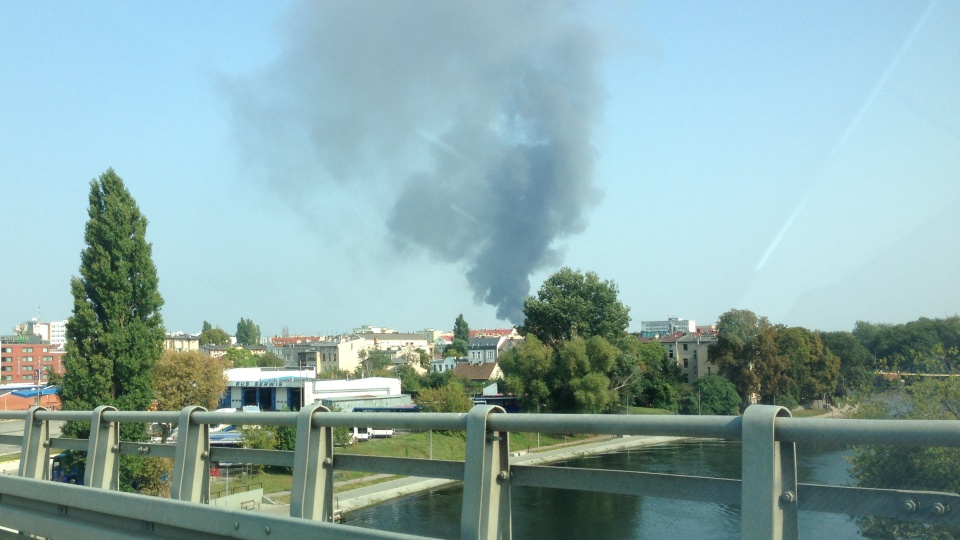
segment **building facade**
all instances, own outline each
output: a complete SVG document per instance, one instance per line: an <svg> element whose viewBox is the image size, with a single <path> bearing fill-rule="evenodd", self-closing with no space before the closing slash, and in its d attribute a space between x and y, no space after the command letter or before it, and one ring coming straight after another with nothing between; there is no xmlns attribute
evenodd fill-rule
<svg viewBox="0 0 960 540"><path fill-rule="evenodd" d="M701 377L713 374L719 374L718 368L714 362L710 360L709 351L710 346L716 344L717 340L715 334L679 333L674 333L660 339L659 342L667 352L669 360L676 362L686 376L688 382L692 382Z"/></svg>

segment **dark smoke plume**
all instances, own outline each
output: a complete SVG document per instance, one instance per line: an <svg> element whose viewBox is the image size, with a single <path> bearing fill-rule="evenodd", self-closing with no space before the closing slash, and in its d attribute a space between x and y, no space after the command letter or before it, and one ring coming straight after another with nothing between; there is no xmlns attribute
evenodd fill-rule
<svg viewBox="0 0 960 540"><path fill-rule="evenodd" d="M333 186L366 186L395 198L387 220L390 231L402 244L419 246L443 260L467 265L467 278L477 298L497 307L497 317L522 323L521 303L530 291L529 274L559 262L554 243L584 228L584 212L600 198L592 182L594 154L590 135L602 101L597 81L598 50L595 35L576 19L568 3L534 2L461 2L444 0L407 2L355 1L310 2L298 6L289 22L289 48L264 75L230 88L239 130L269 169L265 172L281 189L318 197L326 180Z"/></svg>

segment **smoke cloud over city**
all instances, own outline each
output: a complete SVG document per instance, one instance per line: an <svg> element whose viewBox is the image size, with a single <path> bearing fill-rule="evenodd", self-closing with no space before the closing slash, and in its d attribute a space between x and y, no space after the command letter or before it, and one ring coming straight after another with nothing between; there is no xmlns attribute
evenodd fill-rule
<svg viewBox="0 0 960 540"><path fill-rule="evenodd" d="M287 41L280 55L255 77L232 80L226 85L237 130L246 153L265 179L290 196L300 213L311 213L310 200L321 202L328 188L358 190L367 198L388 196L389 206L378 214L396 246L421 248L437 260L463 269L477 299L496 307L498 317L520 324L523 299L530 293L530 274L559 264L558 242L583 230L587 212L601 196L593 183L594 153L591 133L604 101L598 84L599 54L597 35L577 19L566 2L352 2L299 3L281 30Z"/></svg>

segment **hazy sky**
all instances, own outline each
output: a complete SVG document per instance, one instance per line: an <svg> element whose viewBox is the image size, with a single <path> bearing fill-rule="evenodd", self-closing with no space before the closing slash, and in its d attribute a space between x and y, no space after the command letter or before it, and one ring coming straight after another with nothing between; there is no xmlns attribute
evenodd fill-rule
<svg viewBox="0 0 960 540"><path fill-rule="evenodd" d="M70 317L69 279L78 273L90 180L113 166L147 216L168 331L197 332L205 319L232 332L241 317L254 319L264 334L340 332L367 323L409 331L430 327L449 329L460 312L474 329L509 326L526 294L533 294L551 273L565 265L615 280L635 322L678 316L709 324L728 308L748 308L781 324L850 331L856 321L897 322L956 314L960 298L960 1L934 2L616 2L594 3L410 2L0 2L0 334L32 316L52 321Z"/></svg>

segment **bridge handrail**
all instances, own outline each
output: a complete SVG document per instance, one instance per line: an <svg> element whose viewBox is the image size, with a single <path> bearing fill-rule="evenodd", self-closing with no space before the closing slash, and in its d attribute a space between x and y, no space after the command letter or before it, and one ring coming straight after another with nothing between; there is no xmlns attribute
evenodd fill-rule
<svg viewBox="0 0 960 540"><path fill-rule="evenodd" d="M464 499L461 518L461 538L508 538L510 534L510 485L570 488L740 505L742 538L796 538L798 509L858 515L882 516L925 523L960 524L960 500L958 494L905 490L881 490L797 483L795 442L811 442L841 445L874 444L905 446L960 446L960 421L796 419L783 407L757 405L749 407L742 416L662 416L539 414L503 414L501 407L477 405L468 413L332 413L316 403L298 412L210 412L194 406L180 411L119 411L105 406L93 411L49 411L35 406L27 411L0 411L0 418L24 420L23 436L0 435L0 443L20 443L22 448L19 476L36 480L47 479L50 446L87 451L86 485L116 490L120 453L173 458L172 499L196 503L209 501L209 466L212 461L243 462L294 468L290 516L318 521L333 521L333 475L334 469L464 480ZM511 464L508 445L509 432L670 436L742 440L743 479L727 479ZM467 431L467 449L463 462L334 454L332 428L356 426ZM228 423L238 425L297 425L296 451L210 448L209 426ZM118 440L120 422L173 423L180 425L176 445ZM50 438L48 423L54 420L91 422L90 439ZM0 507L7 502L6 490L0 483Z"/></svg>

